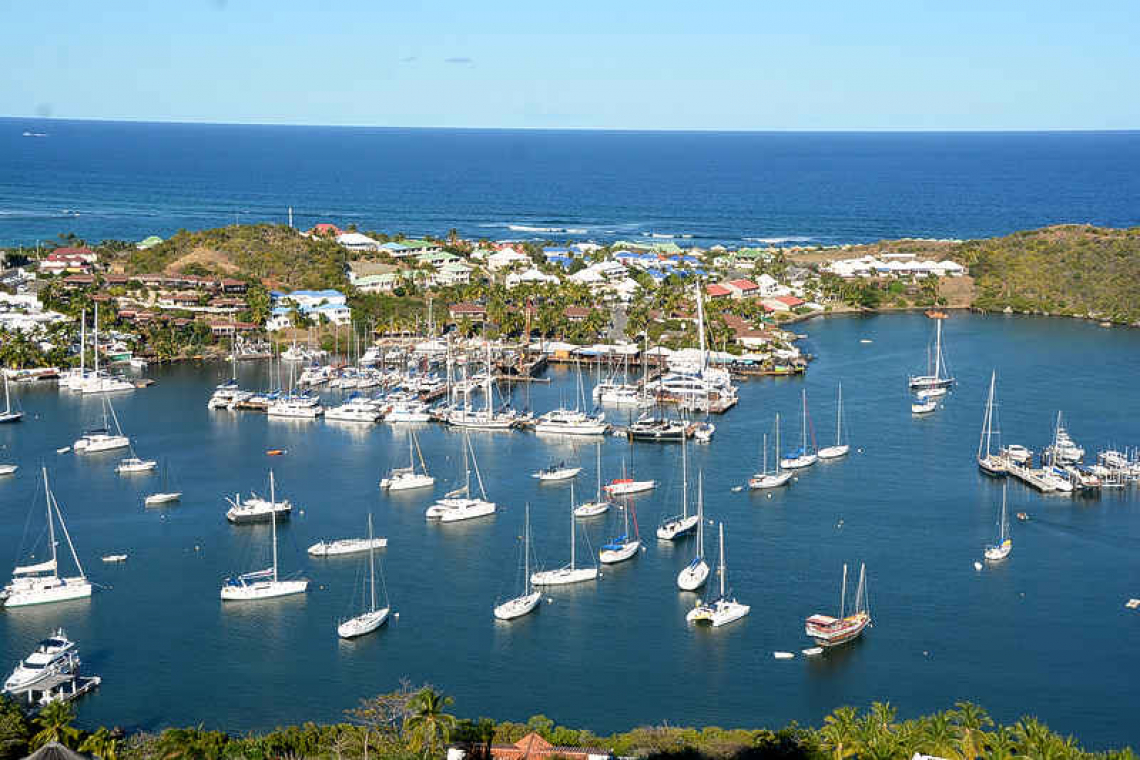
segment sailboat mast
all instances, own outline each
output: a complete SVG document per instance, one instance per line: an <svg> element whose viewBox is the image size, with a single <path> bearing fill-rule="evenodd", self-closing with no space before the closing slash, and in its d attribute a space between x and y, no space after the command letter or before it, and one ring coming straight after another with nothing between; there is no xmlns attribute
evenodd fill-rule
<svg viewBox="0 0 1140 760"><path fill-rule="evenodd" d="M601 466L601 446L599 442L596 447L597 455L597 495L596 499L598 503L602 501L602 489Z"/></svg>
<svg viewBox="0 0 1140 760"><path fill-rule="evenodd" d="M682 495L683 517L687 517L687 450L684 436L682 440L683 476Z"/></svg>
<svg viewBox="0 0 1140 760"><path fill-rule="evenodd" d="M777 411L775 421L776 430L775 433L775 472L778 476L781 470L780 437L780 419L779 414Z"/></svg>
<svg viewBox="0 0 1140 760"><path fill-rule="evenodd" d="M273 471L271 469L270 474L270 508L272 544L272 574L273 582L276 583L278 579L278 558L277 554L276 519L275 480Z"/></svg>
<svg viewBox="0 0 1140 760"><path fill-rule="evenodd" d="M840 381L838 388L837 418L836 435L836 447L840 446L841 442L842 407L842 385Z"/></svg>
<svg viewBox="0 0 1140 760"><path fill-rule="evenodd" d="M529 542L530 538L529 517L529 503L527 503L525 510L524 535L524 596L529 594L530 589L529 556Z"/></svg>
<svg viewBox="0 0 1140 760"><path fill-rule="evenodd" d="M51 495L46 467L45 465L42 470L45 489L45 497L49 535L49 543L51 547L53 567L54 571L58 576L57 550L54 529L52 510Z"/></svg>
<svg viewBox="0 0 1140 760"><path fill-rule="evenodd" d="M843 569L843 577L841 589L841 596L840 619L843 619L845 612L845 596L847 576L847 564L844 562Z"/></svg>
<svg viewBox="0 0 1140 760"><path fill-rule="evenodd" d="M936 380L940 378L942 353L941 352L941 342L942 320L937 318L936 323L936 337L935 354L934 358L935 362L934 367L934 377Z"/></svg>
<svg viewBox="0 0 1140 760"><path fill-rule="evenodd" d="M700 356L700 375L703 375L706 368L706 340L703 309L703 302L701 290L701 284L698 282L695 287L696 289L697 313Z"/></svg>
<svg viewBox="0 0 1140 760"><path fill-rule="evenodd" d="M1008 537L1007 501L1007 484L1003 482L1003 491L1001 517L1000 534L1000 542L1003 543Z"/></svg>
<svg viewBox="0 0 1140 760"><path fill-rule="evenodd" d="M805 388L802 391L802 450L805 454L807 451L806 443L807 423L806 391Z"/></svg>
<svg viewBox="0 0 1140 760"><path fill-rule="evenodd" d="M86 377L85 366L85 361L86 339L85 335L86 317L85 307L82 311L81 320L80 362L80 378L82 379Z"/></svg>
<svg viewBox="0 0 1140 760"><path fill-rule="evenodd" d="M856 614L861 613L866 613L868 606L866 600L865 563L861 563L859 580L857 589Z"/></svg>
<svg viewBox="0 0 1140 760"><path fill-rule="evenodd" d="M571 505L570 515L571 529L571 542L570 565L570 569L574 571L575 563L575 540L576 536L575 531L576 527L573 509L575 501L574 494L574 485L572 481L570 485Z"/></svg>
<svg viewBox="0 0 1140 760"><path fill-rule="evenodd" d="M703 507L703 470L699 472L698 480L698 555L702 560L704 557L704 530L703 526L704 522Z"/></svg>
<svg viewBox="0 0 1140 760"><path fill-rule="evenodd" d="M767 436L766 432L763 436L763 441L762 445L763 449L762 456L762 473L766 475L767 473Z"/></svg>
<svg viewBox="0 0 1140 760"><path fill-rule="evenodd" d="M98 302L96 302L94 310L94 329L93 344L94 366L94 372L97 378L98 374Z"/></svg>
<svg viewBox="0 0 1140 760"><path fill-rule="evenodd" d="M720 587L720 596L722 599L725 595L725 577L726 573L725 560L723 529L723 521L719 525L719 565Z"/></svg>
<svg viewBox="0 0 1140 760"><path fill-rule="evenodd" d="M489 340L484 336L486 351L486 379L485 383L486 405L486 411L488 423L493 417L492 380L491 381L492 366L491 349Z"/></svg>
<svg viewBox="0 0 1140 760"><path fill-rule="evenodd" d="M376 608L375 570L374 557L374 548L372 516L370 512L368 516L369 538L370 581L371 591L371 603L370 612L375 612Z"/></svg>

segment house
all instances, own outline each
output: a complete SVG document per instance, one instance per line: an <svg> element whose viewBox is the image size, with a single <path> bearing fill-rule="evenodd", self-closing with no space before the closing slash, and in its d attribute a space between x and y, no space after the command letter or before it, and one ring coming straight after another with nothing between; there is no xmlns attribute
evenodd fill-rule
<svg viewBox="0 0 1140 760"><path fill-rule="evenodd" d="M706 296L710 299L714 299L731 297L733 292L728 288L719 284L711 284L706 286Z"/></svg>
<svg viewBox="0 0 1140 760"><path fill-rule="evenodd" d="M492 271L498 271L516 265L530 262L530 257L526 254L515 250L514 248L506 247L488 256L486 260L488 268Z"/></svg>
<svg viewBox="0 0 1140 760"><path fill-rule="evenodd" d="M365 235L357 232L347 232L336 235L336 242L343 247L353 251L365 251L378 252L380 249L380 242Z"/></svg>
<svg viewBox="0 0 1140 760"><path fill-rule="evenodd" d="M79 248L61 247L48 254L39 264L39 271L48 274L58 274L63 272L86 273L90 271L92 266L97 260L97 255L89 248Z"/></svg>
<svg viewBox="0 0 1140 760"><path fill-rule="evenodd" d="M443 287L469 284L473 268L459 261L451 261L439 268L437 272L432 275L428 282L433 286Z"/></svg>
<svg viewBox="0 0 1140 760"><path fill-rule="evenodd" d="M532 267L520 273L515 272L509 273L505 279L505 284L508 289L513 288L521 284L534 283L558 283L560 280L559 276L546 274L535 268Z"/></svg>
<svg viewBox="0 0 1140 760"><path fill-rule="evenodd" d="M612 756L605 750L574 747L554 746L536 733L532 732L513 744L491 745L490 752L492 760L544 760L548 758L558 758L566 760L608 760ZM448 748L447 760L464 760L467 751L459 747Z"/></svg>
<svg viewBox="0 0 1140 760"><path fill-rule="evenodd" d="M88 274L80 274L79 273L69 275L63 279L64 288L71 289L82 287L90 286L95 283L95 279L94 275Z"/></svg>
<svg viewBox="0 0 1140 760"><path fill-rule="evenodd" d="M730 291L730 297L737 300L745 298L750 298L759 294L760 288L758 284L748 279L735 279L721 284Z"/></svg>
<svg viewBox="0 0 1140 760"><path fill-rule="evenodd" d="M401 280L398 273L394 271L389 271L376 274L371 274L357 277L353 283L360 292L367 293L391 293Z"/></svg>
<svg viewBox="0 0 1140 760"><path fill-rule="evenodd" d="M763 298L761 304L775 312L789 312L793 309L806 304L803 300L795 296L787 295Z"/></svg>
<svg viewBox="0 0 1140 760"><path fill-rule="evenodd" d="M589 317L592 310L588 307L576 306L568 306L564 309L563 314L570 323L579 323L584 321Z"/></svg>
<svg viewBox="0 0 1140 760"><path fill-rule="evenodd" d="M463 302L450 305L448 310L449 318L454 321L458 321L465 318L473 322L483 323L486 318L486 310L484 306L472 303Z"/></svg>
<svg viewBox="0 0 1140 760"><path fill-rule="evenodd" d="M346 264L347 276L349 283L360 287L359 282L360 279L377 275L388 274L396 271L397 267L391 264L360 260L350 261Z"/></svg>
<svg viewBox="0 0 1140 760"><path fill-rule="evenodd" d="M343 233L336 225L329 223L319 223L312 228L308 234L311 237L324 237L335 238Z"/></svg>
<svg viewBox="0 0 1140 760"><path fill-rule="evenodd" d="M758 287L758 294L761 296L769 296L778 295L779 283L775 278L768 274L764 273L757 277L755 281Z"/></svg>
<svg viewBox="0 0 1140 760"><path fill-rule="evenodd" d="M293 307L306 317L318 321L325 320L336 325L343 325L351 323L351 310L347 305L346 295L336 290L329 289L320 291L302 290L289 293L272 292L271 297L274 307L266 324L266 330L273 331L287 328L291 325Z"/></svg>

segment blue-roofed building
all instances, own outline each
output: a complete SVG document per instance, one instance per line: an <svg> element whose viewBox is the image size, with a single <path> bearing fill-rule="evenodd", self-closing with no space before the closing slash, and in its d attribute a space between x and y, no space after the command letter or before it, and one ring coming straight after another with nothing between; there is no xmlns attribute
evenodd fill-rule
<svg viewBox="0 0 1140 760"><path fill-rule="evenodd" d="M265 329L272 331L283 329L291 326L291 314L294 307L305 316L318 320L323 317L333 324L342 325L351 323L351 311L347 304L346 295L337 290L328 289L324 290L302 290L285 293L278 291L271 292L272 310Z"/></svg>
<svg viewBox="0 0 1140 760"><path fill-rule="evenodd" d="M547 253L546 258L548 263L553 264L557 264L564 269L568 269L572 262L572 257L565 255L551 255Z"/></svg>

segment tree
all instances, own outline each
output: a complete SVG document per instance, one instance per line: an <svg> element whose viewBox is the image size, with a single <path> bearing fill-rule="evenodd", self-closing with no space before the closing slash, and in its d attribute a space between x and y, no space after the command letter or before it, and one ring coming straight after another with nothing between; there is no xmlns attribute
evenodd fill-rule
<svg viewBox="0 0 1140 760"><path fill-rule="evenodd" d="M0 760L13 760L27 756L28 742L32 734L31 724L20 705L10 698L4 695L0 695Z"/></svg>
<svg viewBox="0 0 1140 760"><path fill-rule="evenodd" d="M33 722L36 727L40 729L32 738L30 745L33 749L51 742L57 742L69 747L73 746L77 741L80 735L80 731L71 725L75 718L75 713L67 703L56 701L50 703L40 711Z"/></svg>
<svg viewBox="0 0 1140 760"><path fill-rule="evenodd" d="M104 727L100 727L93 733L87 736L78 748L80 752L85 752L105 760L117 760L117 754L119 739L115 734Z"/></svg>
<svg viewBox="0 0 1140 760"><path fill-rule="evenodd" d="M853 745L858 730L858 716L857 711L854 707L842 706L824 718L824 726L820 733L827 745L832 751L833 760L842 760L849 755L854 754L855 749Z"/></svg>
<svg viewBox="0 0 1140 760"><path fill-rule="evenodd" d="M993 722L984 709L969 702L956 702L955 709L951 713L951 718L958 730L958 747L964 760L973 760L985 750L983 729L988 726L992 726Z"/></svg>
<svg viewBox="0 0 1140 760"><path fill-rule="evenodd" d="M249 308L250 317L250 321L261 326L265 322L269 315L270 311L271 297L267 289L259 283L254 283L247 288L246 297L246 302Z"/></svg>
<svg viewBox="0 0 1140 760"><path fill-rule="evenodd" d="M410 705L412 713L405 722L405 727L411 738L411 748L421 752L425 758L435 753L437 749L448 742L450 735L456 724L455 717L443 711L454 701L452 697L440 694L429 686L425 686L415 696Z"/></svg>

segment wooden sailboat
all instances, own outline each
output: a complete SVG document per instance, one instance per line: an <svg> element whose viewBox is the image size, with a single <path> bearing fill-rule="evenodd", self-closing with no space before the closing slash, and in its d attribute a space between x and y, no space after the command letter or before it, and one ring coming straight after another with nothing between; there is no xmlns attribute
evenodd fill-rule
<svg viewBox="0 0 1140 760"><path fill-rule="evenodd" d="M991 379L977 455L977 462L980 469L983 473L996 477L1005 476L1008 471L1008 462L992 450L992 438L995 432L993 428L994 416L994 406L996 379L996 369L991 373Z"/></svg>
<svg viewBox="0 0 1140 760"><path fill-rule="evenodd" d="M355 617L339 622L337 629L338 636L342 638L352 638L367 634L377 629L387 621L390 609L387 598L383 607L377 607L375 560L375 545L373 534L372 514L368 518L370 603L365 611Z"/></svg>
<svg viewBox="0 0 1140 760"><path fill-rule="evenodd" d="M836 427L836 441L834 445L821 448L818 452L819 459L833 459L848 455L851 446L843 441L843 407L842 384L839 382L838 389Z"/></svg>
<svg viewBox="0 0 1140 760"><path fill-rule="evenodd" d="M845 600L847 577L847 565L844 563L839 616L834 617L823 614L811 615L805 622L805 633L823 647L837 646L858 638L867 626L871 626L871 618L869 610L865 572L865 565L861 565L857 589L855 610L850 615L846 615Z"/></svg>
<svg viewBox="0 0 1140 760"><path fill-rule="evenodd" d="M690 623L705 623L717 628L740 619L749 614L751 606L740 603L734 598L729 598L726 592L726 579L727 571L725 557L723 523L719 523L719 596L714 600L697 604L686 616L686 621Z"/></svg>
<svg viewBox="0 0 1140 760"><path fill-rule="evenodd" d="M710 570L704 556L704 523L703 500L703 472L698 475L698 488L697 511L698 520L697 533L697 553L693 560L678 574L677 584L680 589L686 591L695 591L706 583Z"/></svg>
<svg viewBox="0 0 1140 760"><path fill-rule="evenodd" d="M1010 527L1007 510L1007 484L1003 484L1001 512L999 522L999 532L997 544L986 546L984 552L985 560L994 562L1001 561L1008 557L1012 549L1012 542L1010 534Z"/></svg>
<svg viewBox="0 0 1140 760"><path fill-rule="evenodd" d="M525 509L523 557L523 582L522 593L518 596L495 606L493 611L495 619L504 620L511 620L527 614L536 609L541 601L541 593L532 589L529 565L530 557L530 537L529 504L527 504Z"/></svg>
<svg viewBox="0 0 1140 760"><path fill-rule="evenodd" d="M280 580L278 574L277 519L270 519L271 529L272 567L228 578L223 585L220 592L221 599L225 601L247 601L267 599L305 593L309 583L308 579ZM270 474L270 504L275 503L275 479L271 469Z"/></svg>
<svg viewBox="0 0 1140 760"><path fill-rule="evenodd" d="M597 566L584 568L576 566L576 532L574 502L575 504L573 483L571 483L571 508L570 521L571 525L570 540L570 560L568 565L555 570L535 572L531 577L531 581L534 586L564 585L592 580L598 578L598 570Z"/></svg>

